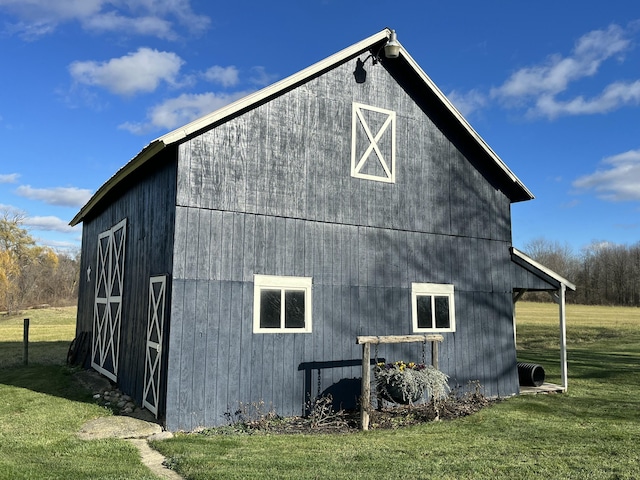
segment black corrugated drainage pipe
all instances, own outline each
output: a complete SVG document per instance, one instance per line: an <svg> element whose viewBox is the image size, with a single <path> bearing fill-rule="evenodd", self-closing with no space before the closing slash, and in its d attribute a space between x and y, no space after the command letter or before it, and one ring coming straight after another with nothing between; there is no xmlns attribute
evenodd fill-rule
<svg viewBox="0 0 640 480"><path fill-rule="evenodd" d="M541 365L530 363L517 363L519 382L520 386L533 386L537 387L541 386L544 382L545 378L545 373L544 369Z"/></svg>

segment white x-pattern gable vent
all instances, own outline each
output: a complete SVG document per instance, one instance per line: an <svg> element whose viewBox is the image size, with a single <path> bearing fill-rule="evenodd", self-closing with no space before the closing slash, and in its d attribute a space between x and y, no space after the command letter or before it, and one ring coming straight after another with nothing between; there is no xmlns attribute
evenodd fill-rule
<svg viewBox="0 0 640 480"><path fill-rule="evenodd" d="M355 102L354 101L352 113L352 138L351 175L355 177L390 183L395 183L395 170L396 112Z"/></svg>

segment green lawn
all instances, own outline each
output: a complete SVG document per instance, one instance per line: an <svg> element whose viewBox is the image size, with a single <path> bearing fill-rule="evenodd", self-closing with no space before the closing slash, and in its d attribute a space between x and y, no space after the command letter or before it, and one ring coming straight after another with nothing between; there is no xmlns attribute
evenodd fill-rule
<svg viewBox="0 0 640 480"><path fill-rule="evenodd" d="M514 479L522 478L631 479L640 477L640 309L569 306L567 333L569 345L569 391L565 394L510 398L467 418L393 430L383 430L337 435L183 435L153 444L186 479L236 478L345 479L373 478ZM81 441L74 434L86 420L111 413L94 404L88 393L76 388L69 370L63 366L66 350L73 335L74 310L69 310L60 321L48 316L40 325L33 310L32 339L38 324L44 337L36 341L46 353L27 367L21 367L21 347L16 354L6 355L6 345L21 344L22 317L0 321L0 479L73 478L154 478L140 463L135 450L126 442L117 440ZM559 352L557 306L519 302L517 311L519 360L543 363L551 381L559 382ZM58 322L59 328L45 328Z"/></svg>
<svg viewBox="0 0 640 480"><path fill-rule="evenodd" d="M65 480L86 479L156 479L141 463L137 449L124 440L107 440L85 441L76 438L76 433L85 422L96 417L111 415L111 411L95 404L90 393L80 388L73 379L72 370L64 366L69 345L75 334L75 308L55 308L39 310L31 310L14 317L0 317L0 479L14 480L55 479ZM29 366L23 366L23 318L30 318Z"/></svg>
<svg viewBox="0 0 640 480"><path fill-rule="evenodd" d="M569 374L569 391L565 394L514 397L464 419L434 423L391 431L371 431L348 435L227 435L223 436L183 435L154 445L189 479L270 478L295 479L356 479L360 478L397 479L437 478L442 479L523 479L540 478L563 479L640 479L640 309L570 306L568 310ZM545 366L550 381L559 382L559 337L557 305L520 303L517 310L518 322L519 360L540 362Z"/></svg>
<svg viewBox="0 0 640 480"><path fill-rule="evenodd" d="M76 307L65 307L61 308L36 309L25 311L20 315L8 316L0 316L0 369L23 364L23 349L24 318L29 318L29 363L35 364L60 365L65 364L68 347L75 334Z"/></svg>

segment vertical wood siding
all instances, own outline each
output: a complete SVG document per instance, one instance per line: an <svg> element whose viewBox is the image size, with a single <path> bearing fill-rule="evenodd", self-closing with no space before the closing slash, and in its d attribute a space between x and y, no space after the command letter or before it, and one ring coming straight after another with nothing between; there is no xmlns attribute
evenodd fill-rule
<svg viewBox="0 0 640 480"><path fill-rule="evenodd" d="M178 205L227 211L251 213L334 223L373 226L447 235L474 237L509 242L511 238L509 199L483 177L483 173L470 163L381 65L370 67L366 84L356 84L352 75L354 60L281 96L194 138L180 147ZM397 115L396 184L390 184L351 177L351 131L352 105L354 101L395 111Z"/></svg>
<svg viewBox="0 0 640 480"><path fill-rule="evenodd" d="M141 405L144 382L144 369L148 305L149 277L155 275L171 274L173 249L173 228L175 213L176 179L176 149L167 151L114 195L96 217L85 219L83 223L81 267L77 321L77 333L92 332L94 291L95 287L97 241L98 235L126 217L127 223L121 329L119 353L118 384L123 391L129 394ZM167 283L167 299L171 296L170 282ZM170 333L165 327L164 335L165 343ZM90 266L91 274L87 282L87 270ZM160 407L164 408L164 398L160 398ZM166 374L166 361L162 368Z"/></svg>
<svg viewBox="0 0 640 480"><path fill-rule="evenodd" d="M410 294L412 282L454 282L456 290L457 332L446 334L441 350L441 367L451 378L451 385L465 387L469 381L479 380L488 395L510 395L517 391L517 379L511 370L515 362L511 316L511 290L504 278L509 275L510 263L502 260L503 242L434 235L378 228L307 221L270 216L178 207L175 220L182 234L176 238L176 256L168 389L167 427L176 430L225 423L225 413L235 411L240 405L263 401L281 415L302 415L307 398L318 394L318 369L308 365L320 366L320 392L360 377L361 347L355 344L356 335L401 335L411 332ZM313 332L309 334L252 334L253 274L312 276L313 280ZM420 346L385 345L379 347L378 358L422 360ZM354 406L359 382L355 381L356 390L343 392L339 400ZM501 275L474 275L473 268L485 273L502 266ZM198 233L201 228L211 233L208 240ZM201 277L202 268L208 269L210 278ZM190 254L200 250L201 258ZM204 242L209 250L201 251Z"/></svg>

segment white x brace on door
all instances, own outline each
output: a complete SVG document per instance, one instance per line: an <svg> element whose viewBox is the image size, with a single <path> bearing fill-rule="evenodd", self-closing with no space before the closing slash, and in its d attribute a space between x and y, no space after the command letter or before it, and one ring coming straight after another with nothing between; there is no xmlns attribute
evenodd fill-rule
<svg viewBox="0 0 640 480"><path fill-rule="evenodd" d="M154 276L150 277L149 290L149 296L147 338L145 352L145 376L143 396L143 406L153 413L157 419L158 413L158 404L160 389L161 355L165 309L166 285L166 276Z"/></svg>
<svg viewBox="0 0 640 480"><path fill-rule="evenodd" d="M92 349L91 365L94 369L116 382L117 380L120 330L124 272L126 229L126 218L113 227L98 236L96 281L94 309Z"/></svg>

